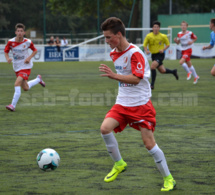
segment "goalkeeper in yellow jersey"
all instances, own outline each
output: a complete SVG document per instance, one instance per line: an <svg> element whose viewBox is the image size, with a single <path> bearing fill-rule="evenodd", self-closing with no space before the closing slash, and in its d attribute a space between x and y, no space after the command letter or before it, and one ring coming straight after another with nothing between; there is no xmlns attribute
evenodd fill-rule
<svg viewBox="0 0 215 195"><path fill-rule="evenodd" d="M178 81L179 78L177 73L177 69L171 70L164 67L163 62L163 61L165 57L165 50L167 50L168 49L170 44L168 39L166 35L159 32L160 28L160 22L156 21L155 21L152 28L153 30L153 32L149 33L145 38L143 45L146 54L151 54L152 61L151 68L151 77L152 75L151 82L151 89L154 89L154 85L156 78L156 68L158 69L160 73L167 74L173 74ZM148 45L148 49L147 47Z"/></svg>

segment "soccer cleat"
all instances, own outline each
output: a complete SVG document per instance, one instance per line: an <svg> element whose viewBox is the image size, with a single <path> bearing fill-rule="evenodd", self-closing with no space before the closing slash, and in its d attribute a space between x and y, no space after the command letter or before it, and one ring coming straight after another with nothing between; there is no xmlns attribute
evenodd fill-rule
<svg viewBox="0 0 215 195"><path fill-rule="evenodd" d="M192 75L192 72L188 72L190 73L187 73L187 80L190 80Z"/></svg>
<svg viewBox="0 0 215 195"><path fill-rule="evenodd" d="M39 82L43 88L44 86L45 88L45 83L42 79L41 75L37 75L37 78L41 79L40 80L40 82Z"/></svg>
<svg viewBox="0 0 215 195"><path fill-rule="evenodd" d="M198 75L194 80L193 84L197 84L197 83L200 78Z"/></svg>
<svg viewBox="0 0 215 195"><path fill-rule="evenodd" d="M173 178L171 174L169 176L165 177L164 178L164 185L161 189L161 191L172 191L176 186L176 182Z"/></svg>
<svg viewBox="0 0 215 195"><path fill-rule="evenodd" d="M173 72L174 77L175 75L176 80L180 79L179 78L178 74L177 73L177 69L174 69Z"/></svg>
<svg viewBox="0 0 215 195"><path fill-rule="evenodd" d="M123 161L123 164L121 165L116 165L116 162L112 169L104 179L105 182L111 182L115 180L117 178L118 174L125 171L127 167L127 163Z"/></svg>
<svg viewBox="0 0 215 195"><path fill-rule="evenodd" d="M9 105L7 105L6 108L7 109L13 112L14 110L15 112L15 109L13 105L11 104Z"/></svg>

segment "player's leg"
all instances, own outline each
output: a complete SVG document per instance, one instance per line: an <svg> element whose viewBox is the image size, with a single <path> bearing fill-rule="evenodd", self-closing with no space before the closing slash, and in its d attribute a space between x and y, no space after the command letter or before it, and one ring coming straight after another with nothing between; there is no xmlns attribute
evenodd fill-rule
<svg viewBox="0 0 215 195"><path fill-rule="evenodd" d="M107 150L109 154L115 163L112 169L107 175L104 179L105 182L109 182L113 181L117 178L118 174L126 170L127 165L123 160L120 153L117 140L116 139L113 133L113 129L114 129L120 125L118 121L112 118L105 118L101 126L100 131L101 129L101 134L106 145Z"/></svg>
<svg viewBox="0 0 215 195"><path fill-rule="evenodd" d="M154 85L156 78L156 68L158 67L159 63L158 62L154 60L151 65L151 78L152 76L151 81L151 89L154 89Z"/></svg>
<svg viewBox="0 0 215 195"><path fill-rule="evenodd" d="M194 75L194 80L193 84L196 84L198 81L200 77L198 76L195 69L190 60L188 60L187 63L191 72L192 72L193 77Z"/></svg>
<svg viewBox="0 0 215 195"><path fill-rule="evenodd" d="M42 79L41 75L36 75L38 76L34 79L30 81L28 81L29 90L34 86L38 84L39 82L41 85L41 86L45 87L45 83Z"/></svg>
<svg viewBox="0 0 215 195"><path fill-rule="evenodd" d="M15 111L15 108L19 99L21 95L21 86L24 80L21 76L18 76L15 82L15 91L13 97L12 102L11 104L6 106L7 109L11 111Z"/></svg>
<svg viewBox="0 0 215 195"><path fill-rule="evenodd" d="M152 131L147 129L140 126L139 127L141 131L142 139L145 146L148 151L152 156L153 157L157 167L163 177L164 181L164 185L161 189L161 191L168 191L173 190L176 185L176 183L169 170L165 157L163 152L156 143L154 137L153 133Z"/></svg>
<svg viewBox="0 0 215 195"><path fill-rule="evenodd" d="M179 62L180 64L184 69L187 73L187 80L190 80L192 73L189 68L189 66L186 62L186 57L185 59L183 55Z"/></svg>
<svg viewBox="0 0 215 195"><path fill-rule="evenodd" d="M211 74L214 76L215 76L215 64L211 70Z"/></svg>
<svg viewBox="0 0 215 195"><path fill-rule="evenodd" d="M178 81L179 77L177 73L177 69L171 70L164 67L164 65L160 65L158 68L159 72L163 74L173 74Z"/></svg>

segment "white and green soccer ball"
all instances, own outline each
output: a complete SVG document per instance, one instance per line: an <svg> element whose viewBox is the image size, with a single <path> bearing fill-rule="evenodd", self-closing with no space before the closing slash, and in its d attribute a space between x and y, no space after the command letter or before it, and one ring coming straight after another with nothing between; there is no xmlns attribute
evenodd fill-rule
<svg viewBox="0 0 215 195"><path fill-rule="evenodd" d="M44 171L49 170L55 170L59 165L60 161L60 157L58 153L53 149L49 148L46 148L39 152L39 154L37 156L36 160L39 167L41 169Z"/></svg>

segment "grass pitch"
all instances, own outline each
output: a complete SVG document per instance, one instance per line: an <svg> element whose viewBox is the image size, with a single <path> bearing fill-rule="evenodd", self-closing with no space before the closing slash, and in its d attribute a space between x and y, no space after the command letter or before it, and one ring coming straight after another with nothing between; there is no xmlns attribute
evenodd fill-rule
<svg viewBox="0 0 215 195"><path fill-rule="evenodd" d="M35 63L31 73L30 80L41 74L46 84L46 88L37 85L28 92L23 91L15 112L10 112L4 108L10 103L14 92L15 75L11 66L5 63L0 63L0 175L0 194L55 194L106 195L161 194L160 189L163 184L162 178L155 166L153 159L144 147L139 132L128 127L121 133L116 135L121 153L128 166L127 171L119 175L113 183L105 183L103 180L106 174L112 169L113 163L107 152L99 131L100 126L106 113L115 102L118 86L116 81L99 76L98 66L102 62L51 62L49 63ZM155 132L156 141L165 154L171 172L177 182L177 189L171 194L215 194L215 151L214 147L215 133L215 111L214 106L215 78L210 75L210 71L214 63L214 59L198 59L192 61L200 78L197 85L193 85L193 77L190 81L186 81L186 72L178 65L178 61L165 61L164 65L171 69L177 68L179 73L179 82L171 75L162 75L158 72L152 100L157 112L157 126ZM36 163L36 157L40 150L50 147L56 150L61 158L60 167L54 171L44 172L39 169ZM104 62L112 67L112 62Z"/></svg>

